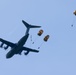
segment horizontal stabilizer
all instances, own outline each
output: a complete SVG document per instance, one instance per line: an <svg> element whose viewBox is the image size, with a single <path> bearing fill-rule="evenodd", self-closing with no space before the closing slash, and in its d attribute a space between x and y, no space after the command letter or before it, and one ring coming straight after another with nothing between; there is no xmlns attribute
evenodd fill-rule
<svg viewBox="0 0 76 75"><path fill-rule="evenodd" d="M22 23L28 28L40 28L42 26L37 26L31 25L26 22L23 20L22 19Z"/></svg>

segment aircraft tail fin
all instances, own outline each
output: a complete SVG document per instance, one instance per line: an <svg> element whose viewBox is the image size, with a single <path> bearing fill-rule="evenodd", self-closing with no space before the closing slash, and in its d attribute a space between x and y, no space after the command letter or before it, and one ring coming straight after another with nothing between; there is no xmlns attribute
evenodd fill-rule
<svg viewBox="0 0 76 75"><path fill-rule="evenodd" d="M23 20L22 19L22 23L28 28L40 28L42 26L37 26L31 25L26 22Z"/></svg>

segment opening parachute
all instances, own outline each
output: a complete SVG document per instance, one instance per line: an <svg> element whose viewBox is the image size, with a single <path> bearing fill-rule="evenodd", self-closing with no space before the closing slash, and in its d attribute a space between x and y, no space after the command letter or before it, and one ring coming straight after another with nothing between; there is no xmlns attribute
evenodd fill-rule
<svg viewBox="0 0 76 75"><path fill-rule="evenodd" d="M73 13L76 17L76 9Z"/></svg>
<svg viewBox="0 0 76 75"><path fill-rule="evenodd" d="M72 28L76 20L75 19L74 17L73 22L71 26ZM73 13L76 17L76 9Z"/></svg>
<svg viewBox="0 0 76 75"><path fill-rule="evenodd" d="M38 36L41 36L42 35L44 31L42 29L38 31L40 32L37 33ZM37 36L34 41L37 42L35 41L39 38ZM34 43L34 42L32 43L33 45Z"/></svg>
<svg viewBox="0 0 76 75"><path fill-rule="evenodd" d="M46 35L43 39L43 41L47 42L50 36L48 35ZM40 49L40 48L43 44L45 42L42 42L40 46L37 48Z"/></svg>
<svg viewBox="0 0 76 75"><path fill-rule="evenodd" d="M32 44L34 44L37 40L38 42L38 37L40 37L43 33L44 31L41 29L40 29L37 34L37 37L34 39L33 43L32 40L32 36L31 34L30 39L32 43ZM41 47L44 43L45 42L47 42L50 36L51 35L48 35L44 36L43 40L38 48L39 50Z"/></svg>
<svg viewBox="0 0 76 75"><path fill-rule="evenodd" d="M39 30L38 35L39 36L41 36L43 34L43 30L41 30L43 29Z"/></svg>
<svg viewBox="0 0 76 75"><path fill-rule="evenodd" d="M47 34L44 38L44 41L47 42L50 36L48 35Z"/></svg>

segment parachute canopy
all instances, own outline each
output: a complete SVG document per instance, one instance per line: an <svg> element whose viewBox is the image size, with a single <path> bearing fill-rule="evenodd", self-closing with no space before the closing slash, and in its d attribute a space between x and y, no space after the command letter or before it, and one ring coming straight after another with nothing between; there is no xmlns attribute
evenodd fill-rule
<svg viewBox="0 0 76 75"><path fill-rule="evenodd" d="M76 17L76 9L73 13Z"/></svg>
<svg viewBox="0 0 76 75"><path fill-rule="evenodd" d="M47 42L50 36L48 35L46 35L43 40L46 42Z"/></svg>
<svg viewBox="0 0 76 75"><path fill-rule="evenodd" d="M39 29L38 35L41 36L43 32L42 28L40 31Z"/></svg>

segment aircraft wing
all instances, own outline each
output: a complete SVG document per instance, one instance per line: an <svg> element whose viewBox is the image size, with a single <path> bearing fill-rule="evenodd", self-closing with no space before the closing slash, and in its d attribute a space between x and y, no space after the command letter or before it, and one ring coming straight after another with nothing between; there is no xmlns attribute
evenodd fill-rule
<svg viewBox="0 0 76 75"><path fill-rule="evenodd" d="M35 52L38 53L40 51L38 50L37 50L25 47L22 47L23 50L30 52L31 50L31 52Z"/></svg>
<svg viewBox="0 0 76 75"><path fill-rule="evenodd" d="M3 44L6 44L7 46L14 47L16 44L13 43L2 39L3 38L0 38L0 42L2 42L1 46L2 48Z"/></svg>

